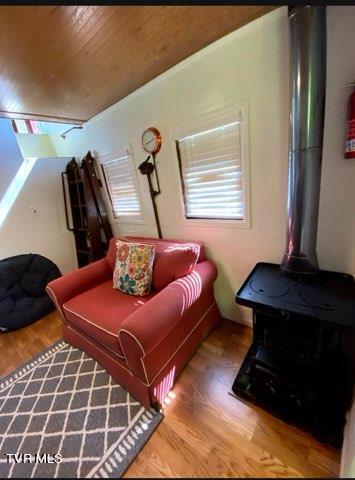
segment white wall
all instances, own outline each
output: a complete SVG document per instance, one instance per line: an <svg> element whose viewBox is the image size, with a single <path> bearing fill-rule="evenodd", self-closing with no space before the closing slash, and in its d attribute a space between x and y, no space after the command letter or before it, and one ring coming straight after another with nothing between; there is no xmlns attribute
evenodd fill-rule
<svg viewBox="0 0 355 480"><path fill-rule="evenodd" d="M72 233L66 230L64 207L60 173L64 168L69 158L38 158L16 200L4 222L0 227L0 259L23 253L37 253L47 257L57 264L63 273L76 268L75 248ZM33 215L31 207L36 207L38 211L37 215ZM0 157L0 169L5 163ZM0 192L0 200L4 193L4 188Z"/></svg>
<svg viewBox="0 0 355 480"><path fill-rule="evenodd" d="M155 126L162 132L163 146L158 158L158 167L163 192L157 199L163 233L166 238L202 239L207 246L209 256L215 260L219 269L219 277L216 283L216 295L223 315L228 318L244 322L250 321L250 311L234 304L234 294L257 261L266 261L279 263L284 249L287 181L289 102L289 67L287 7L282 7L236 31L194 55L105 111L86 124L83 130L74 131L64 140L54 135L52 139L58 154L83 156L87 150L98 153L132 144L136 165L146 157L139 142L144 128ZM251 224L250 229L197 226L186 225L183 220L177 161L171 130L177 125L231 103L245 100L249 102L250 108ZM321 198L319 256L321 267L355 273L354 231L355 225L354 207L355 195L354 182L355 162L343 160L344 126L347 94L345 83L355 78L355 64L352 47L355 43L355 7L328 7L328 95L326 115L324 163ZM139 185L144 201L146 225L120 225L115 226L115 232L156 235L154 219L145 178L139 175Z"/></svg>
<svg viewBox="0 0 355 480"><path fill-rule="evenodd" d="M337 6L339 7L328 7L328 53L327 76L327 91L322 175L318 237L318 251L320 264L327 269L347 272L355 275L355 160L344 159L344 151L348 102L352 89L345 86L355 80L355 58L354 54L355 36L355 7Z"/></svg>

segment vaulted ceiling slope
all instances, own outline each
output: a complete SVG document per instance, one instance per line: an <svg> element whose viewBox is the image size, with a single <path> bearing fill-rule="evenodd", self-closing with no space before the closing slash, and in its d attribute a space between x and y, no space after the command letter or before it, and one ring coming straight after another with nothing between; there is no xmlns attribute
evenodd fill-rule
<svg viewBox="0 0 355 480"><path fill-rule="evenodd" d="M225 35L275 8L270 6L0 6L0 117L31 118L77 123L86 121L197 51Z"/></svg>

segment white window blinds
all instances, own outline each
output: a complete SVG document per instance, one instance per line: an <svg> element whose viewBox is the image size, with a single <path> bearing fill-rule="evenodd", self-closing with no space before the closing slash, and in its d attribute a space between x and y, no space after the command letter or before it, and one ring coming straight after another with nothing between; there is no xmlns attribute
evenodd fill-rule
<svg viewBox="0 0 355 480"><path fill-rule="evenodd" d="M238 121L200 132L180 139L176 141L177 150L179 161L185 207L185 218L226 219L244 220L244 212L243 171L241 141L241 125Z"/></svg>
<svg viewBox="0 0 355 480"><path fill-rule="evenodd" d="M111 201L114 214L118 217L137 219L141 219L141 208L135 176L133 162L128 150L125 155L123 154L111 160L105 161L102 165L108 191Z"/></svg>

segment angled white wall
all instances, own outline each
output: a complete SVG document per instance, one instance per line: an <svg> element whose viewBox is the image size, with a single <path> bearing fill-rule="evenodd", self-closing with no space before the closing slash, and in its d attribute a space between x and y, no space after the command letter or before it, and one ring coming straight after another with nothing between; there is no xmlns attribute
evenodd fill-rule
<svg viewBox="0 0 355 480"><path fill-rule="evenodd" d="M45 256L55 262L63 273L76 268L76 260L73 236L66 228L63 198L60 173L65 169L68 158L58 157L40 158L33 162L33 167L18 192L14 202L0 227L0 259L23 253L37 253ZM0 119L0 168L1 172L0 195L0 204L24 160L21 155L9 120ZM33 213L34 207L38 213Z"/></svg>

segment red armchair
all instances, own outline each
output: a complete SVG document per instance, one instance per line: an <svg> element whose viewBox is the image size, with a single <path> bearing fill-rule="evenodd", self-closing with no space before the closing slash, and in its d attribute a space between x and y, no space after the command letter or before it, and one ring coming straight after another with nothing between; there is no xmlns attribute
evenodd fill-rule
<svg viewBox="0 0 355 480"><path fill-rule="evenodd" d="M112 279L115 255L115 239L112 239L107 257L48 283L47 290L63 319L63 337L65 341L86 352L100 363L112 376L123 387L145 406L161 404L184 366L205 337L220 319L220 313L214 299L213 284L218 272L213 262L206 260L202 242L188 242L199 246L199 256L196 266L190 274L173 281L159 291L155 291L144 297L127 295L112 287ZM187 243L181 241L126 237L148 243L154 243L161 259L167 247L171 249L173 245Z"/></svg>

